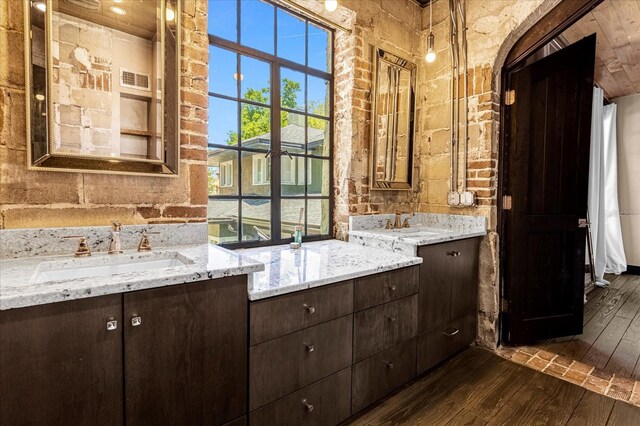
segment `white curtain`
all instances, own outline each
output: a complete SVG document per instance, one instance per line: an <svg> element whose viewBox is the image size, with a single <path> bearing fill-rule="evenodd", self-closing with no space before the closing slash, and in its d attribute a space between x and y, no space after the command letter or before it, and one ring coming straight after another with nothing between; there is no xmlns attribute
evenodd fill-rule
<svg viewBox="0 0 640 426"><path fill-rule="evenodd" d="M593 96L590 163L589 167L589 183L588 206L595 263L594 267L597 284L604 285L608 283L603 278L605 272L618 274L626 270L626 260L624 252L619 216L617 184L616 115L616 104L611 104L603 107L603 94L602 89L595 87Z"/></svg>

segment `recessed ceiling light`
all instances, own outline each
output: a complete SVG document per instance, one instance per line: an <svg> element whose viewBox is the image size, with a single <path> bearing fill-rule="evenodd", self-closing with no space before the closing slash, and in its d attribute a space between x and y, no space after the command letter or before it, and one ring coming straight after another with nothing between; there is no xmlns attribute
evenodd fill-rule
<svg viewBox="0 0 640 426"><path fill-rule="evenodd" d="M45 98L46 97L42 94L36 94L35 97L35 99L39 101L43 101Z"/></svg>
<svg viewBox="0 0 640 426"><path fill-rule="evenodd" d="M43 2L36 2L32 5L37 9L42 12L45 12L46 10L46 4Z"/></svg>
<svg viewBox="0 0 640 426"><path fill-rule="evenodd" d="M117 6L113 6L109 9L114 13L120 15L126 15L126 11L122 8Z"/></svg>
<svg viewBox="0 0 640 426"><path fill-rule="evenodd" d="M166 20L169 21L173 21L175 18L175 13L173 9L167 7L166 12Z"/></svg>
<svg viewBox="0 0 640 426"><path fill-rule="evenodd" d="M338 1L336 0L325 0L325 9L328 11L332 12L336 10L338 6Z"/></svg>
<svg viewBox="0 0 640 426"><path fill-rule="evenodd" d="M121 3L124 1L122 0L113 0L115 4L116 3Z"/></svg>

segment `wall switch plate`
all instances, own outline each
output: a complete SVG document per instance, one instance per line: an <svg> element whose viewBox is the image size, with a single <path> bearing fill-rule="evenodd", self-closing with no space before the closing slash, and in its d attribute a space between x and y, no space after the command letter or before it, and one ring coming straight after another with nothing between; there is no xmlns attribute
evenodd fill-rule
<svg viewBox="0 0 640 426"><path fill-rule="evenodd" d="M460 203L464 206L471 206L475 205L475 193L471 191L465 191L460 194L461 199Z"/></svg>
<svg viewBox="0 0 640 426"><path fill-rule="evenodd" d="M460 205L461 200L460 197L460 193L456 192L449 192L447 197L448 203L451 206L456 206Z"/></svg>

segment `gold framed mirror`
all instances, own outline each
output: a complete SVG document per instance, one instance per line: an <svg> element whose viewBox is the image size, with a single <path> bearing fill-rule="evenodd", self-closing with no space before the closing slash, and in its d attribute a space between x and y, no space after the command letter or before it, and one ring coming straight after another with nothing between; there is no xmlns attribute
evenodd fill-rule
<svg viewBox="0 0 640 426"><path fill-rule="evenodd" d="M373 106L372 111L373 115L371 157L371 188L377 190L412 190L413 168L414 117L415 111L416 76L416 65L384 50L379 48L375 48Z"/></svg>
<svg viewBox="0 0 640 426"><path fill-rule="evenodd" d="M180 90L179 85L181 0L24 0L25 34L26 119L29 170L177 176L179 161L179 122Z"/></svg>

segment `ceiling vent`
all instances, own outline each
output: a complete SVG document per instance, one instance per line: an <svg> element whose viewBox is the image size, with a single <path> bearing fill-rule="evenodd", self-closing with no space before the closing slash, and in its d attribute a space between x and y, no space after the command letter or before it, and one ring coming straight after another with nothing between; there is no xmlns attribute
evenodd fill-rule
<svg viewBox="0 0 640 426"><path fill-rule="evenodd" d="M123 87L132 88L140 90L150 91L150 75L148 74L138 73L121 68L120 71L120 85Z"/></svg>

